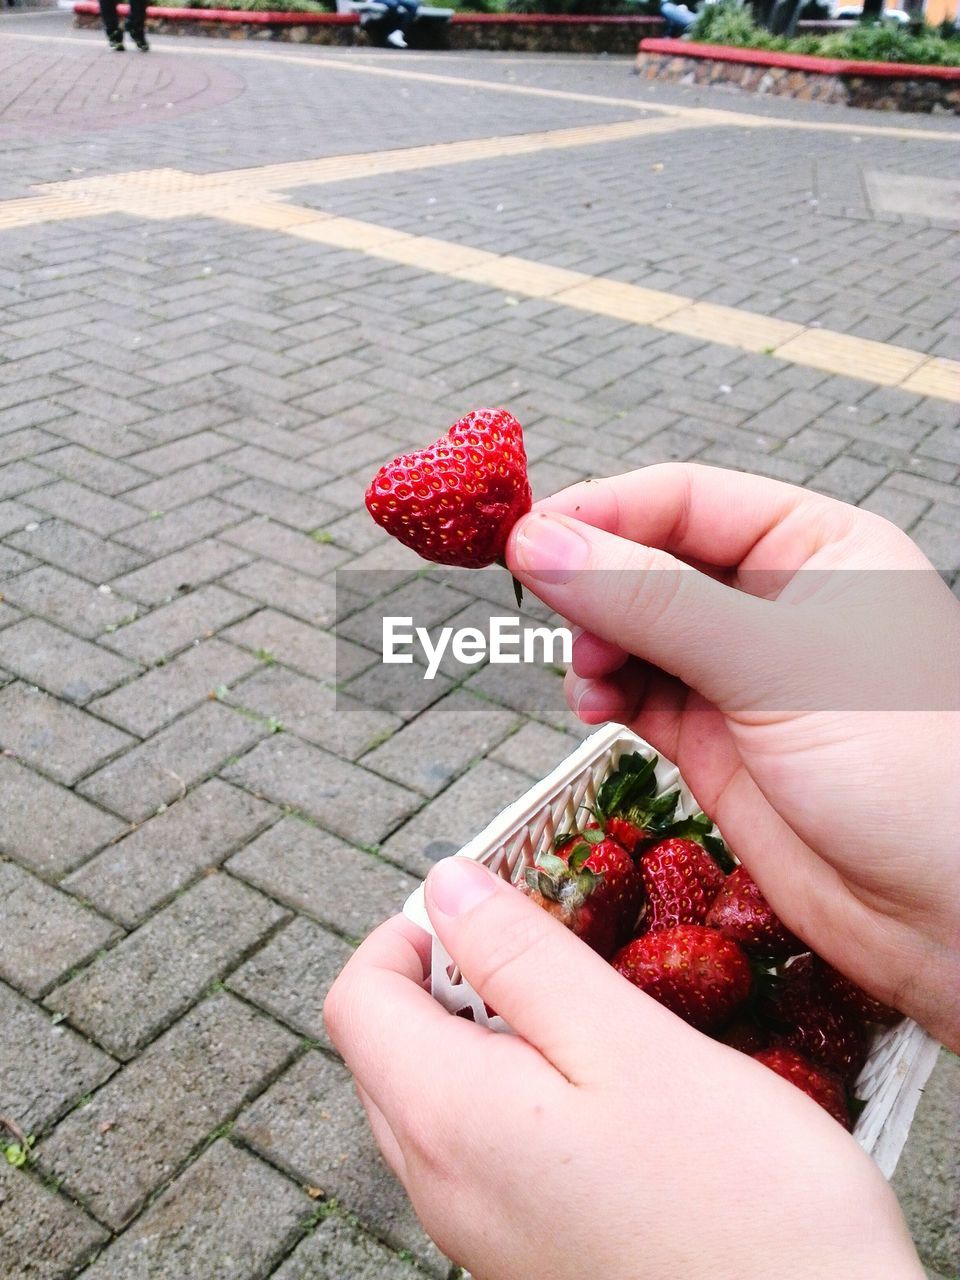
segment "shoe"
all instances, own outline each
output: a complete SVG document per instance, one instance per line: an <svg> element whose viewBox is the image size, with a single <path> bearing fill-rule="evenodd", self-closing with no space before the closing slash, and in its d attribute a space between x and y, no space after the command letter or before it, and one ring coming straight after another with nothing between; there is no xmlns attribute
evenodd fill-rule
<svg viewBox="0 0 960 1280"><path fill-rule="evenodd" d="M118 29L107 33L108 42L111 50L119 52L124 52L123 32Z"/></svg>
<svg viewBox="0 0 960 1280"><path fill-rule="evenodd" d="M143 31L135 31L128 28L127 32L140 52L145 53L150 52L150 46Z"/></svg>
<svg viewBox="0 0 960 1280"><path fill-rule="evenodd" d="M400 30L395 30L389 34L386 38L387 43L396 48L406 49L408 46L403 34Z"/></svg>

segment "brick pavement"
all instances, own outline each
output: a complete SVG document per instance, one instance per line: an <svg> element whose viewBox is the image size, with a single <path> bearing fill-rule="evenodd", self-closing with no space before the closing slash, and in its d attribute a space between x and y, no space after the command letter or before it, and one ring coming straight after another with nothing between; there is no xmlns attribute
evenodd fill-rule
<svg viewBox="0 0 960 1280"><path fill-rule="evenodd" d="M550 673L519 688L491 668L413 692L377 670L363 598L334 645L336 570L403 565L358 506L371 466L482 400L509 402L527 427L535 491L669 457L748 467L854 501L906 527L944 570L956 570L960 461L955 404L375 258L193 213L163 221L112 213L0 231L0 945L0 1110L37 1139L28 1169L0 1168L0 1273L36 1277L397 1277L449 1273L379 1160L321 1025L322 993L354 943L401 902L419 876L571 748L576 734ZM371 53L227 48L161 39L151 60L125 58L126 100L110 99L116 58L56 16L0 18L0 68L29 63L51 95L15 93L0 116L0 200L29 197L31 185L163 167L196 173L635 119L644 106L736 112L760 123L697 127L528 157L499 156L299 188L299 206L953 358L958 324L940 290L956 278L948 225L875 213L864 174L942 175L957 152L940 122L879 116L639 84L625 60L462 56L388 60ZM957 1184L941 1138L957 1060L944 1056L896 1182L931 1274L950 1275L960 1260L948 1206ZM473 590L454 584L438 611L468 617ZM174 108L156 107L157 86L181 87ZM764 127L855 124L857 132Z"/></svg>

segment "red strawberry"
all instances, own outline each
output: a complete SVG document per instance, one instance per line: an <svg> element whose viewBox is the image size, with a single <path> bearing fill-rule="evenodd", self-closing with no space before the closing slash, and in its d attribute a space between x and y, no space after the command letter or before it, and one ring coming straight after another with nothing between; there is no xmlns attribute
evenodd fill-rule
<svg viewBox="0 0 960 1280"><path fill-rule="evenodd" d="M720 1025L748 998L751 985L751 969L747 957L736 943L715 931L699 925L680 925L646 934L628 943L612 960L613 967L632 983L700 1030L710 1030Z"/></svg>
<svg viewBox="0 0 960 1280"><path fill-rule="evenodd" d="M747 1014L739 1014L714 1037L721 1042L748 1055L752 1055L769 1046L769 1036L766 1030L760 1027Z"/></svg>
<svg viewBox="0 0 960 1280"><path fill-rule="evenodd" d="M427 448L397 457L378 471L365 494L366 505L374 520L393 536L429 561L466 568L484 567L503 557L507 537L516 521L532 508L521 425L504 409L477 409L455 423L445 435Z"/></svg>
<svg viewBox="0 0 960 1280"><path fill-rule="evenodd" d="M826 1110L840 1123L849 1130L851 1126L850 1112L842 1082L834 1075L793 1050L781 1048L773 1048L754 1053L752 1057L795 1085Z"/></svg>
<svg viewBox="0 0 960 1280"><path fill-rule="evenodd" d="M621 844L629 854L633 855L639 843L646 838L647 832L626 819L616 816L607 818L605 825L605 833Z"/></svg>
<svg viewBox="0 0 960 1280"><path fill-rule="evenodd" d="M615 840L603 839L594 844L578 841L565 847L559 856L544 855L537 866L528 868L521 888L542 907L557 918L603 956L608 959L634 926L642 900L642 880L630 856Z"/></svg>
<svg viewBox="0 0 960 1280"><path fill-rule="evenodd" d="M659 842L643 856L640 866L648 903L643 925L652 932L682 924L703 924L711 904L725 880L723 872L711 856L700 844L690 839L673 838Z"/></svg>
<svg viewBox="0 0 960 1280"><path fill-rule="evenodd" d="M795 937L777 917L747 870L738 866L724 881L707 914L705 922L739 943L750 954L780 960L806 950L806 946Z"/></svg>
<svg viewBox="0 0 960 1280"><path fill-rule="evenodd" d="M841 1006L831 1003L819 980L816 958L810 952L794 960L785 970L770 999L764 1003L764 1013L774 1025L773 1044L794 1049L833 1071L846 1081L854 1079L862 1066L866 1056L866 1035L862 1020Z"/></svg>
<svg viewBox="0 0 960 1280"><path fill-rule="evenodd" d="M855 1016L867 1022L891 1025L901 1020L903 1015L892 1007L883 1003L870 995L820 958L816 957L815 964L820 984L829 1000L845 1009Z"/></svg>

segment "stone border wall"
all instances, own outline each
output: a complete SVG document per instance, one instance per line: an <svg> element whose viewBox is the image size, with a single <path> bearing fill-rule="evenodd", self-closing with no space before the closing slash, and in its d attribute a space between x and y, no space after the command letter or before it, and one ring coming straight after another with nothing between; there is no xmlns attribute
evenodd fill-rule
<svg viewBox="0 0 960 1280"><path fill-rule="evenodd" d="M928 113L939 111L960 114L960 68L902 66L774 54L764 51L699 48L695 51L688 42L660 39L642 41L636 64L638 73L643 79L706 85L729 83L755 94L768 94L879 110Z"/></svg>
<svg viewBox="0 0 960 1280"><path fill-rule="evenodd" d="M456 14L450 22L425 21L415 24L407 36L412 47L471 50L635 54L639 41L662 30L663 24L659 17L573 17L565 15ZM178 9L152 6L147 9L147 29L163 34L324 44L360 45L372 42L354 14L306 14ZM99 28L99 6L92 0L80 0L73 13L76 27ZM125 16L128 7L119 5L118 12Z"/></svg>

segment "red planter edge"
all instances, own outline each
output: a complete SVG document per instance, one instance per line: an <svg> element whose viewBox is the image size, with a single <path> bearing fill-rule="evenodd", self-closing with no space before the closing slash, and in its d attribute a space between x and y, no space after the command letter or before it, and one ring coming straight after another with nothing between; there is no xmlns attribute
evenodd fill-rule
<svg viewBox="0 0 960 1280"><path fill-rule="evenodd" d="M639 46L640 52L775 67L827 75L855 76L894 79L931 79L951 81L960 80L960 67L948 67L917 64L882 63L839 59L723 46L699 44L684 40L651 37L643 39Z"/></svg>

